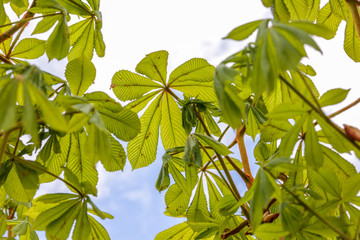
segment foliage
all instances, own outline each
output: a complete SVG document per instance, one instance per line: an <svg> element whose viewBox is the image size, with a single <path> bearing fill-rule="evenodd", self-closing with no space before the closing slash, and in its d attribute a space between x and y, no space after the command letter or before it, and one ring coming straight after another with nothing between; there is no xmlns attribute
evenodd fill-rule
<svg viewBox="0 0 360 240"><path fill-rule="evenodd" d="M322 52L312 37L333 38L341 22L346 21L344 51L356 62L360 61L360 20L357 0L331 0L320 7L320 1L261 0L265 6L271 9L274 18L254 21L235 28L225 38L243 42L256 32L256 40L226 59L215 68L202 58L194 58L182 64L167 76L168 52L159 51L148 54L136 65L135 73L123 69L114 74L111 87L119 101L127 101L127 105L123 106L103 92L87 92L96 75L96 69L92 61L94 50L99 57L104 57L105 49L101 31L102 23L99 0L35 0L30 4L25 0L1 0L0 9L0 214L0 235L7 233L6 239L38 239L36 231L46 231L47 239L67 239L71 233L73 239L110 239L106 230L95 217L103 219L113 217L98 208L91 199L97 195L98 174L96 168L99 161L108 172L122 170L126 160L125 152L119 140L127 141L127 157L133 169L145 167L156 159L159 134L164 148L163 163L155 186L158 191L165 191L166 214L173 217L184 217L185 221L158 234L156 239L359 239L359 176L353 164L344 159L341 153L353 153L360 159L360 129L346 125L344 130L331 121L332 117L343 112L360 101L355 102L331 115L325 115L323 108L344 101L349 91L345 89L332 89L320 96L312 79L317 74L312 67L301 63L302 58L307 56L305 45ZM45 54L49 60L68 58L64 80L29 63L28 59L35 59ZM41 184L56 180L62 181L72 193L49 193L33 199ZM256 146L253 154L260 167L254 178L244 143L246 133L254 139ZM49 33L47 40L22 36L24 28L34 19L41 18L32 34ZM230 127L236 130L236 136L233 143L227 146L221 141ZM11 22L7 14L10 7L20 19ZM231 149L238 145L241 160L233 158ZM244 181L243 185L236 184L233 178L237 175ZM247 189L240 189L244 184Z"/></svg>

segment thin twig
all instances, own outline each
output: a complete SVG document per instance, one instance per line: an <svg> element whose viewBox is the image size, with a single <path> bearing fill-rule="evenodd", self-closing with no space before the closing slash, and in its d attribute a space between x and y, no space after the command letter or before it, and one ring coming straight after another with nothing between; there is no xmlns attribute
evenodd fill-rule
<svg viewBox="0 0 360 240"><path fill-rule="evenodd" d="M332 118L338 115L354 106L358 104L359 102L360 104L360 98L357 99L353 102L339 110L329 115L328 114L328 118Z"/></svg>

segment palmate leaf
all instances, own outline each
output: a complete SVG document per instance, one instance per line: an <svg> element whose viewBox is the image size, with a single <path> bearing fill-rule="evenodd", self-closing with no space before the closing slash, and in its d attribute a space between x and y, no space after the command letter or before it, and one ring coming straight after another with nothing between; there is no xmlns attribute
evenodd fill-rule
<svg viewBox="0 0 360 240"><path fill-rule="evenodd" d="M77 39L73 46L68 55L68 60L70 61L76 58L84 56L85 57L89 59L92 59L93 55L94 43L94 21L88 21L88 22L82 33Z"/></svg>
<svg viewBox="0 0 360 240"><path fill-rule="evenodd" d="M155 161L159 129L159 125L161 125L161 138L165 148L172 148L176 146L184 144L186 137L185 131L182 127L181 112L178 105L175 100L181 99L171 89L177 90L190 97L198 97L203 100L217 101L212 84L213 67L203 59L192 59L179 66L170 75L171 79L166 81L167 69L167 63L168 53L165 51L159 51L148 54L136 67L136 71L144 76L124 70L117 72L113 77L111 86L118 99L123 101L134 100L125 107L138 112L144 108L149 104L140 120L142 128L139 135L128 143L128 154L130 163L134 169L146 166Z"/></svg>

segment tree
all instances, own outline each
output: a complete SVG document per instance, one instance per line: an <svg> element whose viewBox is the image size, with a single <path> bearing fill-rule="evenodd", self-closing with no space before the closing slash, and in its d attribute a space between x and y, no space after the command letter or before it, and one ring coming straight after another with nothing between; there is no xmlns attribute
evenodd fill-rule
<svg viewBox="0 0 360 240"><path fill-rule="evenodd" d="M111 87L118 99L114 100L105 93L87 91L95 78L96 70L92 62L94 49L99 58L105 55L105 45L101 34L102 22L99 0L34 0L31 4L26 0L2 0L0 6L0 140L0 233L8 238L37 239L36 231L46 231L47 239L66 239L71 235L72 239L111 239L97 218L113 218L110 214L100 210L92 201L97 192L97 174L96 165L99 161L107 171L118 171L123 169L126 159L125 152L119 140L127 141L127 157L133 169L145 167L155 161L159 136L166 151L162 157L163 163L155 186L158 191L165 191L166 214L175 217L185 217L186 221L158 234L155 239L359 239L359 204L360 176L353 165L340 154L352 152L360 159L360 130L345 124L343 129L330 119L354 106L360 99L327 116L322 108L344 101L349 91L340 88L332 89L320 96L312 79L317 74L312 66L302 64L301 59L306 56L305 45L321 51L312 36L330 39L334 37L341 21L346 21L344 49L351 59L360 62L360 20L357 0L331 0L320 8L320 1L263 0L264 7L271 7L273 18L250 22L233 29L225 38L242 41L256 33L256 41L230 56L215 68L202 58L194 58L182 64L168 75L167 70L168 53L164 50L150 53L136 65L136 73L122 69L113 75ZM65 74L66 81L27 62L45 54L51 60L68 58ZM41 183L61 180L72 193L49 193L33 199ZM260 168L256 174L251 172L248 155L244 142L245 133L256 141L254 155ZM24 30L35 19L40 19L31 35L48 33L46 40L23 36ZM229 128L235 129L236 137L228 147L221 141ZM7 14L10 8L20 18L11 22ZM231 155L233 146L239 147L240 159L236 159ZM240 177L246 187L246 192L234 181L234 177ZM128 102L123 107L117 100ZM220 128L219 121L226 127Z"/></svg>

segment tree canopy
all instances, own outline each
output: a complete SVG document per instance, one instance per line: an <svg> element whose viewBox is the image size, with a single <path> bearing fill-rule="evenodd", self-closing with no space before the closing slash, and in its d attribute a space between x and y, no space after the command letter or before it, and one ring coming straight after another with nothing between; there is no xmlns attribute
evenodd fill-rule
<svg viewBox="0 0 360 240"><path fill-rule="evenodd" d="M340 88L331 89L321 95L313 81L316 77L316 67L304 64L302 60L307 54L308 47L321 51L313 37L334 38L341 22L346 22L343 49L354 62L360 62L360 29L359 2L355 0L262 0L264 7L271 9L272 17L246 23L230 31L225 38L237 41L247 41L246 46L225 59L217 66L212 66L206 59L195 57L181 64L170 73L167 69L169 53L164 50L148 53L137 65L134 72L123 70L114 73L110 84L117 100L100 91L88 91L98 71L93 63L94 52L99 57L104 57L106 48L102 33L102 17L99 0L0 0L0 234L5 239L38 240L37 232L44 231L47 239L111 239L103 225L100 219L113 218L112 214L103 211L92 202L97 195L98 169L100 164L109 172L122 171L127 160L133 169L143 168L155 162L159 140L165 151L154 191L165 192L166 216L184 218L183 222L157 234L156 240L173 239L359 239L360 217L359 203L360 176L353 163L344 158L344 153L350 153L360 160L360 130L353 126L335 124L331 119L360 102L360 98L331 114L324 113L324 107L335 105L345 100L349 90ZM44 55L50 60L66 59L65 80L28 62ZM40 185L59 179L70 191L63 193L48 193L35 198ZM247 151L244 141L245 134L252 137L256 145L253 152ZM229 129L235 129L236 135L231 144L226 145L223 140ZM40 19L29 37L25 35L24 29L36 19ZM259 166L258 172L251 172L249 155L253 156ZM240 156L234 156L233 147L239 148ZM46 41L35 37L47 35ZM255 40L250 42L249 37L255 35ZM125 150L121 142L128 142ZM238 183L234 178L240 178L243 183Z"/></svg>

